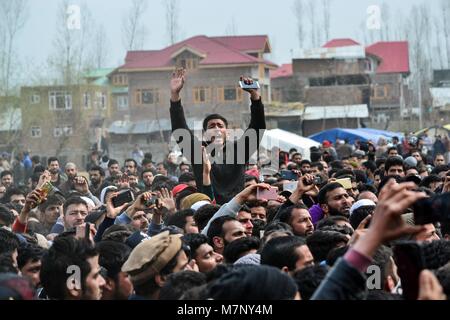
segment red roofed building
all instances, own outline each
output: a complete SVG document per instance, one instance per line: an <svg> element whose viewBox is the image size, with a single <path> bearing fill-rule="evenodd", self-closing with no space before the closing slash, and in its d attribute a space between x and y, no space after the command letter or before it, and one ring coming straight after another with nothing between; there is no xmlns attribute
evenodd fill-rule
<svg viewBox="0 0 450 320"><path fill-rule="evenodd" d="M267 60L265 56L271 52L271 48L268 37L264 35L219 37L209 37L201 35L190 38L160 50L142 51L128 51L124 63L111 76L115 84L114 78L126 75L128 87L128 109L117 108L116 119L120 119L126 116L132 121L146 119L169 119L169 101L170 97L169 86L170 77L173 70L178 67L183 67L187 69L187 80L182 93L182 100L185 107L186 117L196 117L201 120L207 113L219 113L227 117L231 124L240 127L242 123L242 113L249 108L249 97L238 86L239 77L245 74L259 80L263 101L268 102L270 98L270 70L276 69L277 65ZM123 81L119 80L115 83L123 85Z"/></svg>
<svg viewBox="0 0 450 320"><path fill-rule="evenodd" d="M370 118L363 121L372 122L368 125L384 124L388 121L400 119L404 116L410 102L412 93L408 88L406 80L410 73L408 41L378 42L366 47L351 39L334 39L329 41L320 48L300 51L292 64L286 64L271 72L272 83L272 97L274 101L287 102L301 101L308 106L326 107L331 106L345 106L366 105L370 113ZM314 124L308 127L303 124L303 133L308 134L312 131L327 128L319 128ZM329 127L323 120L321 126ZM358 122L353 124L358 127Z"/></svg>
<svg viewBox="0 0 450 320"><path fill-rule="evenodd" d="M337 47L354 46L359 46L361 45L357 42L351 39L347 39L335 39L331 40L324 45L323 44L323 48L333 48Z"/></svg>

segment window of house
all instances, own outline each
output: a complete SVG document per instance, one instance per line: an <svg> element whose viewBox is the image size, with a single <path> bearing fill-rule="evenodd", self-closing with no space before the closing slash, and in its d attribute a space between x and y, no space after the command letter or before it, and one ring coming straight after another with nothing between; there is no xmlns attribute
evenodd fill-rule
<svg viewBox="0 0 450 320"><path fill-rule="evenodd" d="M128 96L118 96L116 100L117 104L117 108L120 109L128 109Z"/></svg>
<svg viewBox="0 0 450 320"><path fill-rule="evenodd" d="M83 106L85 109L89 109L91 107L91 103L90 94L89 92L85 92L83 95Z"/></svg>
<svg viewBox="0 0 450 320"><path fill-rule="evenodd" d="M37 126L32 126L31 129L31 137L36 138L40 138L41 136L41 127Z"/></svg>
<svg viewBox="0 0 450 320"><path fill-rule="evenodd" d="M217 97L219 102L221 102L242 101L242 90L239 88L229 86L231 87L221 87L217 88Z"/></svg>
<svg viewBox="0 0 450 320"><path fill-rule="evenodd" d="M140 89L136 90L136 102L138 105L153 104L159 103L159 93L158 89Z"/></svg>
<svg viewBox="0 0 450 320"><path fill-rule="evenodd" d="M58 126L54 128L53 133L54 137L68 136L72 136L73 134L73 127L70 125L67 125L63 126Z"/></svg>
<svg viewBox="0 0 450 320"><path fill-rule="evenodd" d="M52 91L54 92L49 92L49 106L50 110L68 110L72 109L72 98L70 94L66 92L58 91Z"/></svg>
<svg viewBox="0 0 450 320"><path fill-rule="evenodd" d="M377 86L375 89L375 97L380 98L382 98L386 96L386 92L384 91L386 91L384 86Z"/></svg>
<svg viewBox="0 0 450 320"><path fill-rule="evenodd" d="M198 59L196 58L182 58L184 59L180 59L178 65L179 63L179 66L185 69L189 70L194 69L197 67L198 63Z"/></svg>
<svg viewBox="0 0 450 320"><path fill-rule="evenodd" d="M196 103L204 103L209 101L210 99L210 88L202 87L198 87L193 89L194 94L193 95L195 104Z"/></svg>
<svg viewBox="0 0 450 320"><path fill-rule="evenodd" d="M68 126L64 126L63 129L63 131L64 135L69 136L73 135L73 127L69 125Z"/></svg>
<svg viewBox="0 0 450 320"><path fill-rule="evenodd" d="M55 137L59 137L63 135L63 131L61 127L55 127L53 131L53 136Z"/></svg>
<svg viewBox="0 0 450 320"><path fill-rule="evenodd" d="M31 105L32 104L36 104L40 103L40 95L37 93L33 93L30 98Z"/></svg>
<svg viewBox="0 0 450 320"><path fill-rule="evenodd" d="M101 109L106 109L107 105L107 102L106 93L102 92L100 95L99 100L100 98L100 102L99 104Z"/></svg>
<svg viewBox="0 0 450 320"><path fill-rule="evenodd" d="M236 88L224 88L224 100L227 101L233 101L237 100L237 92Z"/></svg>

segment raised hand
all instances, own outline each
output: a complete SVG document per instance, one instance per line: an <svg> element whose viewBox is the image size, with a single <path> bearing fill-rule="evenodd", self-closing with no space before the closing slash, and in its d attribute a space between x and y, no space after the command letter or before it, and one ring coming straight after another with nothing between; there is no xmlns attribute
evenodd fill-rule
<svg viewBox="0 0 450 320"><path fill-rule="evenodd" d="M164 206L168 211L173 212L177 211L176 210L175 200L174 200L172 192L165 188L162 188L160 192L159 198L159 202L163 208Z"/></svg>
<svg viewBox="0 0 450 320"><path fill-rule="evenodd" d="M186 70L182 68L179 68L172 73L172 77L170 82L171 96L171 100L175 102L180 100L179 94L183 87L185 82L185 78Z"/></svg>
<svg viewBox="0 0 450 320"><path fill-rule="evenodd" d="M83 177L82 176L78 176L74 178L74 189L82 194L86 194L89 192L89 188L87 180Z"/></svg>
<svg viewBox="0 0 450 320"><path fill-rule="evenodd" d="M258 90L256 89L244 89L243 87L243 90L250 93L252 101L253 100L258 100L260 99L260 95ZM253 84L253 82L254 82L252 78L248 77L241 76L240 78L240 82L241 81L248 85Z"/></svg>

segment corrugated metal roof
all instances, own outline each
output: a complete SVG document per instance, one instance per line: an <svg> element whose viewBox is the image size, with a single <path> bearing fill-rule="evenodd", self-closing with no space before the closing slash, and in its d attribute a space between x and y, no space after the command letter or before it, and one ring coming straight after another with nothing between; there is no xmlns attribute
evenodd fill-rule
<svg viewBox="0 0 450 320"><path fill-rule="evenodd" d="M134 122L126 121L115 121L109 126L108 131L111 133L120 135L123 134L148 134L161 131L169 131L172 129L170 119L160 119L159 121L155 120L143 120ZM188 126L193 130L201 130L202 120L195 118L188 118L187 121Z"/></svg>
<svg viewBox="0 0 450 320"><path fill-rule="evenodd" d="M363 46L357 45L352 46L338 47L326 48L322 48L302 49L298 51L294 54L294 59L352 59L365 58L365 50Z"/></svg>
<svg viewBox="0 0 450 320"><path fill-rule="evenodd" d="M22 117L21 110L18 108L10 108L3 112L0 116L0 131L4 132L5 131L18 131L22 129Z"/></svg>
<svg viewBox="0 0 450 320"><path fill-rule="evenodd" d="M445 107L446 105L450 105L450 88L431 88L430 90L433 102L433 107Z"/></svg>
<svg viewBox="0 0 450 320"><path fill-rule="evenodd" d="M349 118L367 118L369 115L368 108L366 104L362 104L358 105L331 106L309 106L305 108L305 111L303 116L303 120L315 120L326 119Z"/></svg>

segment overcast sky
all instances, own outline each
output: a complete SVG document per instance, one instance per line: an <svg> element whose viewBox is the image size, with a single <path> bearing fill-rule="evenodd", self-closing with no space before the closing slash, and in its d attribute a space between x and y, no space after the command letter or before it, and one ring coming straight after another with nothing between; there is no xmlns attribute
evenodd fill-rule
<svg viewBox="0 0 450 320"><path fill-rule="evenodd" d="M224 35L234 20L235 29L239 35L265 34L270 36L274 51L272 60L278 64L290 62L291 50L298 49L298 45L293 12L293 0L259 0L255 1L233 0L179 0L180 4L179 24L181 28L182 39L197 35L204 35L213 36ZM22 56L37 63L45 61L52 49L52 43L56 22L56 14L59 0L30 0L28 21L20 36L18 49ZM131 0L91 0L87 1L71 0L70 4L86 4L98 23L103 24L106 30L109 44L109 57L106 65L113 67L123 62L125 51L122 43L121 28L123 15L131 5ZM357 39L361 25L367 15L366 11L369 5L381 5L383 1L371 0L331 0L331 38L346 37ZM148 7L145 18L149 32L144 49L161 49L167 45L164 0L148 0ZM393 19L397 19L399 12L407 13L412 6L423 2L423 0L397 0L388 1ZM428 5L436 11L440 0L427 0Z"/></svg>

